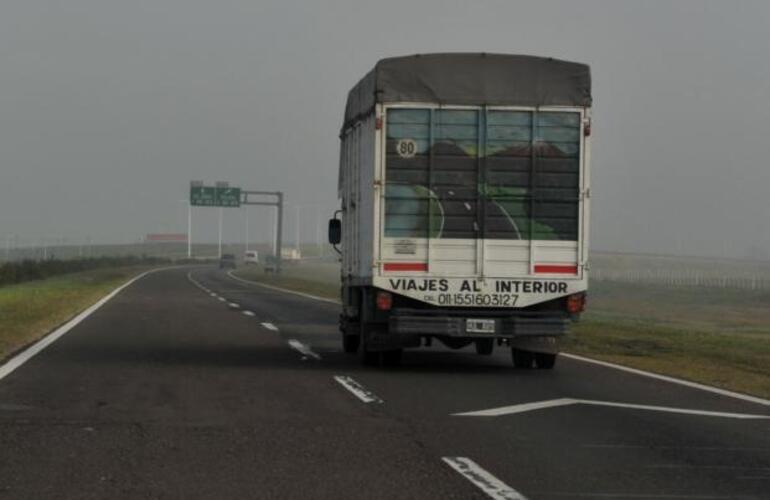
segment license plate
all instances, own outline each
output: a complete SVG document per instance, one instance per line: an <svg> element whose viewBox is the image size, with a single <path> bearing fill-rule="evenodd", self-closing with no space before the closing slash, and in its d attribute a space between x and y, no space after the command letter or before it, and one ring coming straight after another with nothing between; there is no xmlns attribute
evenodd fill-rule
<svg viewBox="0 0 770 500"><path fill-rule="evenodd" d="M495 319L466 319L466 333L474 333L495 334Z"/></svg>

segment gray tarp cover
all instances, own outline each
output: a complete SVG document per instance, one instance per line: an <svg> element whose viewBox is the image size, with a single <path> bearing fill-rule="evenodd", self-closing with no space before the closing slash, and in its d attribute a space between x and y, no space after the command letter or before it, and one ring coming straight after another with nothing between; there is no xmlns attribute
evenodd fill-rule
<svg viewBox="0 0 770 500"><path fill-rule="evenodd" d="M590 69L584 64L534 56L473 53L444 53L419 55L382 59L349 93L346 107L344 128L371 112L376 103L413 102L466 105L510 105L533 106L559 105L584 107L591 105L591 92Z"/></svg>

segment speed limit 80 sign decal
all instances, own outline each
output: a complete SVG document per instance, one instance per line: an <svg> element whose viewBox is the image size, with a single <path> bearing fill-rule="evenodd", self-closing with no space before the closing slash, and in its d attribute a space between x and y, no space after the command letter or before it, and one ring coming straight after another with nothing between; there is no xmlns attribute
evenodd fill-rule
<svg viewBox="0 0 770 500"><path fill-rule="evenodd" d="M399 156L403 158L410 158L414 157L417 152L417 144L415 140L411 139L399 139L396 144L396 150Z"/></svg>

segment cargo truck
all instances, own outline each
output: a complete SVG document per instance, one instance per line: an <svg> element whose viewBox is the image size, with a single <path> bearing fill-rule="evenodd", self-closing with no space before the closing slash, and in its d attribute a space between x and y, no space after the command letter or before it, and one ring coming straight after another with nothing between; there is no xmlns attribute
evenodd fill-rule
<svg viewBox="0 0 770 500"><path fill-rule="evenodd" d="M440 342L453 349L474 345L478 354L490 355L496 346L509 348L515 367L549 369L555 365L560 340L584 309L588 276L589 176L592 97L589 66L580 63L522 55L443 53L383 59L349 91L342 128L338 190L341 206L329 224L329 240L341 254L341 301L340 328L345 352L358 352L365 364L399 362L403 349Z"/></svg>

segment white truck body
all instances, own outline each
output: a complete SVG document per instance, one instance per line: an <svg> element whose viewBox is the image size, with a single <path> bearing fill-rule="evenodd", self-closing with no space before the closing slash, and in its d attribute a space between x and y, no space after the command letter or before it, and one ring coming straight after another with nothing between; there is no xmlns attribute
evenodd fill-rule
<svg viewBox="0 0 770 500"><path fill-rule="evenodd" d="M245 264L258 264L259 262L259 255L258 251L254 250L248 250L244 252L244 256L243 259Z"/></svg>
<svg viewBox="0 0 770 500"><path fill-rule="evenodd" d="M385 190L388 180L386 149L389 110L400 109L485 110L481 107L404 103L377 106L376 112L345 132L342 139L340 194L344 204L342 262L343 276L428 303L443 306L489 307L494 306L524 307L586 290L588 275L588 231L590 196L590 138L584 130L590 123L589 109L582 108L548 107L535 108L487 107L485 111L506 110L545 113L573 113L579 117L579 172L577 233L574 240L546 240L463 238L389 237L385 230Z"/></svg>
<svg viewBox="0 0 770 500"><path fill-rule="evenodd" d="M475 342L480 354L490 354L494 342L510 344L516 366L553 367L556 339L567 333L569 321L582 312L588 280L588 243L590 192L590 70L585 64L528 56L484 54L433 54L384 59L349 92L341 138L339 174L340 219L330 224L330 242L341 245L342 314L339 322L346 351L397 353L403 347L415 347L434 338L455 349Z"/></svg>

